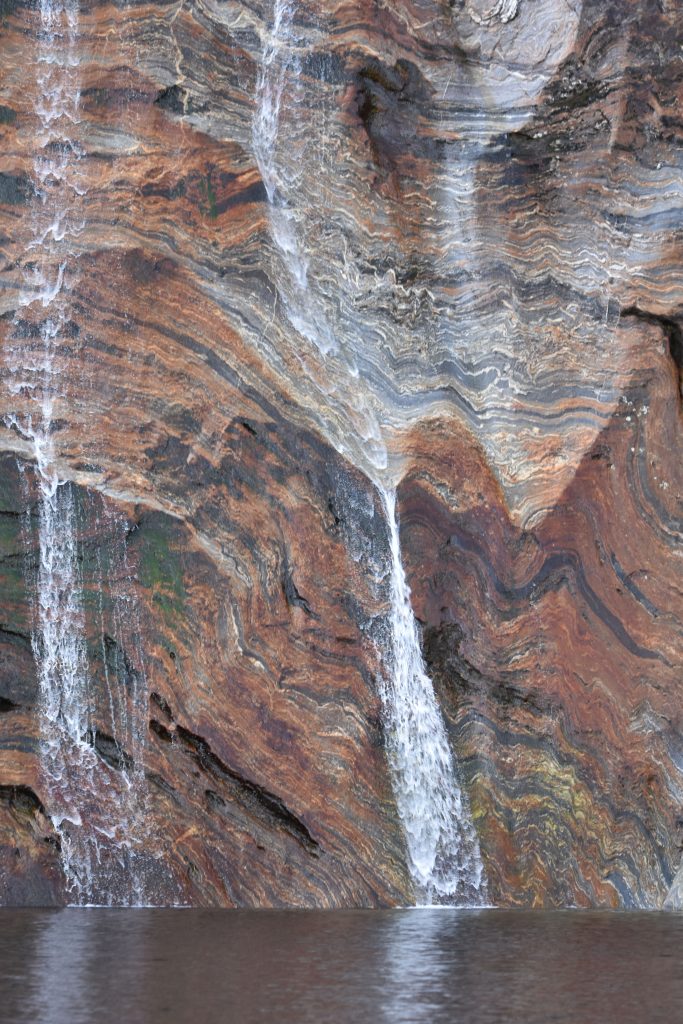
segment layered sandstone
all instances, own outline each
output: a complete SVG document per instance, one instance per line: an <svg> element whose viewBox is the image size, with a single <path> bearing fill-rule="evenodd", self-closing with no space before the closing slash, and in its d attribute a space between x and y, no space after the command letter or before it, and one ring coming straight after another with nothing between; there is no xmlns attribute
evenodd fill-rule
<svg viewBox="0 0 683 1024"><path fill-rule="evenodd" d="M75 193L65 286L70 317L59 341L52 433L59 475L74 486L93 709L91 739L106 787L118 792L128 751L113 736L105 689L114 678L123 707L144 689L144 827L137 853L149 900L227 905L378 905L407 902L412 891L384 753L379 688L386 661L388 535L375 483L398 487L402 547L425 653L470 800L494 903L658 907L671 887L681 856L683 769L680 584L682 281L680 117L683 27L673 1L484 0L296 3L286 36L276 37L270 1L82 5L77 29L78 122L73 127ZM32 414L32 396L1 387L0 570L0 900L60 903L65 897L47 784L40 767L40 704L33 646L37 505L32 446L12 422ZM2 345L14 362L34 358L45 312L18 308L35 235L39 22L35 6L12 2L2 7L0 230ZM267 148L254 128L275 74L283 80L277 129ZM291 248L278 244L278 216L286 216Z"/></svg>

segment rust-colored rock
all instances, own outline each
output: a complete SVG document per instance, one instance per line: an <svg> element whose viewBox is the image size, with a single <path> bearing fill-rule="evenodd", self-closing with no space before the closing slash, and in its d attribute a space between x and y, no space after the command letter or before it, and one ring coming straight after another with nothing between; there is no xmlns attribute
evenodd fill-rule
<svg viewBox="0 0 683 1024"><path fill-rule="evenodd" d="M80 604L92 709L84 738L98 767L86 812L102 830L135 779L134 843L119 864L113 837L103 839L107 870L90 895L103 902L115 876L117 899L223 905L372 906L410 902L413 893L383 745L380 681L386 668L388 533L376 484L397 487L403 554L426 657L473 810L492 902L508 905L660 906L681 861L683 790L680 501L682 270L680 126L683 73L680 20L675 3L548 0L289 3L216 4L83 5L55 43L57 77L70 105L68 147L48 137L41 76L47 37L36 6L6 2L0 12L4 61L0 84L0 339L5 359L0 401L0 902L55 903L70 899L46 763L36 618L41 496L36 444L26 426L42 416L52 465L73 498ZM53 305L30 300L33 265L61 284L58 340L50 359L51 413L41 412L43 340ZM44 154L60 164L64 178L39 178ZM125 898L119 887L130 868L140 885Z"/></svg>
<svg viewBox="0 0 683 1024"><path fill-rule="evenodd" d="M477 442L450 421L435 421L417 437L399 493L403 510L402 542L417 616L423 624L424 656L440 696L468 786L480 835L492 902L562 906L659 906L678 867L683 831L678 785L681 758L680 675L680 569L670 547L676 520L680 467L674 453L680 428L677 386L660 329L628 320L619 343L631 346L634 388L585 457L567 490L521 530L513 521Z"/></svg>

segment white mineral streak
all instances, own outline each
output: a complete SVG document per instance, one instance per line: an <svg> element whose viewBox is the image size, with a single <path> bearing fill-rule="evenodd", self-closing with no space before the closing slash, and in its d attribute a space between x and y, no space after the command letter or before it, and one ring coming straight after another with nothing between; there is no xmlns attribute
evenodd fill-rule
<svg viewBox="0 0 683 1024"><path fill-rule="evenodd" d="M518 12L519 0L496 0L491 6L483 5L479 2L476 3L468 2L466 8L469 15L477 24L483 24L495 21L506 23L514 19Z"/></svg>

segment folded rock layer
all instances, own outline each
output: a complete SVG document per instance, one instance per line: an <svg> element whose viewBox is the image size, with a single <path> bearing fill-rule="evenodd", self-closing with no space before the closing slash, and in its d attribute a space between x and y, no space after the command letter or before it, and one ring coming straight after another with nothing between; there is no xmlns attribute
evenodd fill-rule
<svg viewBox="0 0 683 1024"><path fill-rule="evenodd" d="M100 780L84 797L115 876L136 875L130 901L239 906L375 906L411 903L413 891L386 758L380 694L388 657L390 540L377 485L397 488L402 552L424 648L480 843L490 901L504 905L659 907L675 881L683 846L683 720L680 457L683 296L682 166L683 26L674 0L355 0L83 4L53 40L59 88L71 90L68 140L45 135L56 101L41 90L47 31L35 4L1 4L0 338L5 358L0 403L0 902L58 904L71 899L64 835L50 801L56 780L46 775L37 635L41 497L30 425L37 417L35 374L51 309L29 293L35 264L60 283L61 320L50 368L49 443L55 471L73 499L80 618L88 675L88 722L82 733ZM123 806L135 791L134 835L119 859L101 807ZM65 195L63 217L45 223L46 194ZM41 171L48 157L66 173L62 187Z"/></svg>

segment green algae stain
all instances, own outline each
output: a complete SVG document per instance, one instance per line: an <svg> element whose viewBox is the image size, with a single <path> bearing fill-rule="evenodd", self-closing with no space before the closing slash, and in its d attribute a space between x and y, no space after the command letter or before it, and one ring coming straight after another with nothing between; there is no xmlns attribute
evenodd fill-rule
<svg viewBox="0 0 683 1024"><path fill-rule="evenodd" d="M23 554L21 522L19 518L14 515L0 512L0 559L5 559L11 556Z"/></svg>
<svg viewBox="0 0 683 1024"><path fill-rule="evenodd" d="M16 457L10 454L0 458L0 513L5 513L19 517L25 511L25 500L22 492L21 475L19 464Z"/></svg>
<svg viewBox="0 0 683 1024"><path fill-rule="evenodd" d="M205 178L200 179L199 188L201 198L200 200L199 207L202 214L212 220L216 220L218 216L217 201L217 196L211 178L211 171L209 171Z"/></svg>
<svg viewBox="0 0 683 1024"><path fill-rule="evenodd" d="M133 536L139 551L139 580L143 587L151 593L153 603L158 607L168 624L177 626L183 622L186 593L177 534L173 523L165 517L155 513L145 518L138 531Z"/></svg>
<svg viewBox="0 0 683 1024"><path fill-rule="evenodd" d="M27 525L23 516L23 498L19 466L14 456L6 456L0 460L0 592L2 596L2 606L0 620L5 627L22 632L29 628L29 601L26 576L27 566L24 531Z"/></svg>

